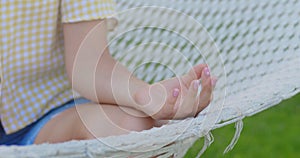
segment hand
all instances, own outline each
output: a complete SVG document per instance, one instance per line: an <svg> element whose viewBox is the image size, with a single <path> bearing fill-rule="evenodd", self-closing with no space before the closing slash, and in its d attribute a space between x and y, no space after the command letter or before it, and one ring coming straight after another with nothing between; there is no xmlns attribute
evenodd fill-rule
<svg viewBox="0 0 300 158"><path fill-rule="evenodd" d="M216 83L216 78L211 76L207 65L204 64L200 64L195 66L186 74L180 77L176 77L158 82L146 87L139 89L136 93L134 98L136 102L139 106L138 110L142 111L153 118L158 120L165 119L183 119L187 117L193 117L195 116L206 107L207 107L211 100L212 96L212 91ZM199 96L197 95L200 85L199 80L201 77L201 85L202 89Z"/></svg>

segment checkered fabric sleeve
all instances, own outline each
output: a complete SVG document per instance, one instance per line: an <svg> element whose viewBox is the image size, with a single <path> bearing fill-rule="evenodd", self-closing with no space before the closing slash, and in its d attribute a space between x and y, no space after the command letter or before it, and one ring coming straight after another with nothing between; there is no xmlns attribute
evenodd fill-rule
<svg viewBox="0 0 300 158"><path fill-rule="evenodd" d="M61 8L62 18L62 22L66 23L82 21L93 20L105 18L114 19L115 9L115 5L114 1L110 0L62 0Z"/></svg>
<svg viewBox="0 0 300 158"><path fill-rule="evenodd" d="M66 23L92 20L113 17L115 3L110 0L35 0L2 0L0 3L0 82L1 86L0 97L0 114L1 122L7 134L15 132L23 128L37 120L50 110L65 103L73 98L73 92L65 71L64 58L64 47L62 23Z"/></svg>

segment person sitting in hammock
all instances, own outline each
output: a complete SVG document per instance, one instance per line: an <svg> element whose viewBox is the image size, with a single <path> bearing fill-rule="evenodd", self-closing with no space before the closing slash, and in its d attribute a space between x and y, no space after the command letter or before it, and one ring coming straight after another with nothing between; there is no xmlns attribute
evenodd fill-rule
<svg viewBox="0 0 300 158"><path fill-rule="evenodd" d="M140 131L152 128L161 120L182 119L195 116L210 103L213 88L217 79L211 76L208 66L204 64L197 65L184 75L177 78L176 77L158 82L151 85L137 78L111 56L107 47L107 39L108 22L113 20L114 4L111 0L95 0L87 1L75 0L29 1L11 0L0 2L1 19L1 59L0 63L1 81L1 93L0 114L1 118L0 131L0 144L9 145L13 144L18 145L38 144L46 142L55 143L73 140L93 139L99 137L124 134L133 131ZM73 89L80 93L81 97L77 98L73 96ZM201 85L202 89L200 95L196 95Z"/></svg>

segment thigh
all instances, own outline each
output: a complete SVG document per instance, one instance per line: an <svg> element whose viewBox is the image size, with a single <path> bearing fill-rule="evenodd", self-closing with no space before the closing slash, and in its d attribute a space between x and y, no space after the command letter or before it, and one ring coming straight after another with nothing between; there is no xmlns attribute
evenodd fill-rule
<svg viewBox="0 0 300 158"><path fill-rule="evenodd" d="M35 144L44 143L44 142L55 143L67 141L77 139L77 140L86 139L92 139L98 137L104 137L114 135L118 135L125 134L131 131L139 131L152 128L154 125L154 120L149 117L145 117L139 112L135 110L129 108L125 108L114 105L102 105L90 103L88 104L78 105L63 112L59 114L50 120L41 130L37 136L35 140Z"/></svg>

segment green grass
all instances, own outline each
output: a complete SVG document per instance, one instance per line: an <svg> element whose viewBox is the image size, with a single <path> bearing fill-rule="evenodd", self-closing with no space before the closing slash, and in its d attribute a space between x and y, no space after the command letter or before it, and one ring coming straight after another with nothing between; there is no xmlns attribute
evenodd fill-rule
<svg viewBox="0 0 300 158"><path fill-rule="evenodd" d="M256 115L244 119L244 127L239 140L233 150L224 155L223 152L226 147L230 142L234 134L234 124L222 128L217 129L212 132L215 138L214 142L201 157L208 158L255 158L296 158L300 157L300 94L299 94L290 99L283 101L278 105ZM199 139L187 153L185 157L195 157L202 146L203 142L203 139Z"/></svg>

